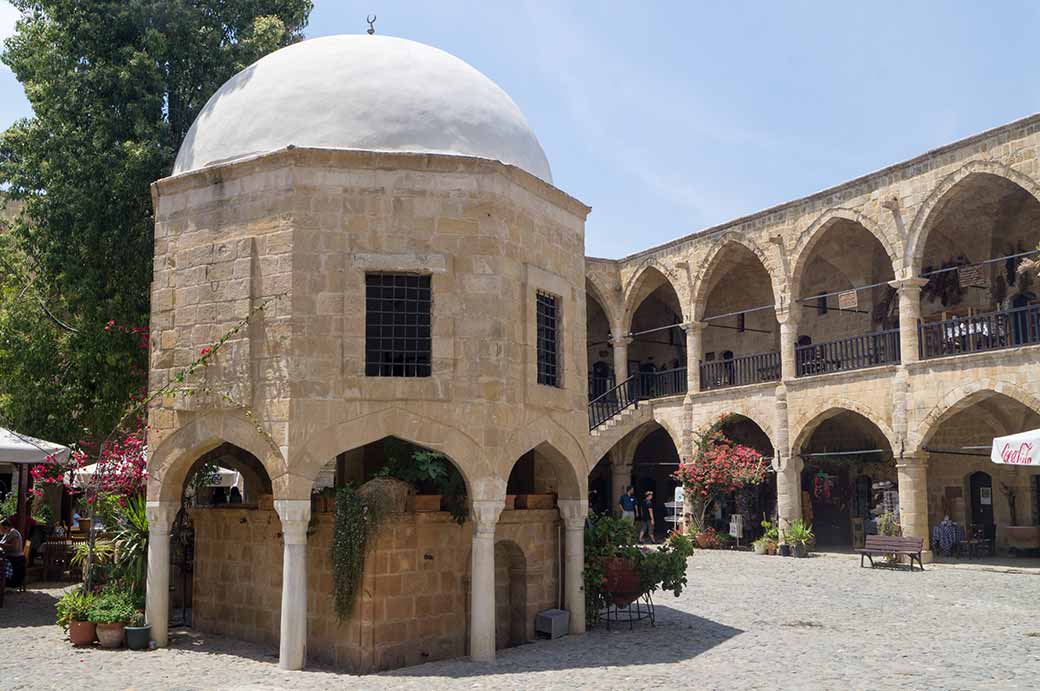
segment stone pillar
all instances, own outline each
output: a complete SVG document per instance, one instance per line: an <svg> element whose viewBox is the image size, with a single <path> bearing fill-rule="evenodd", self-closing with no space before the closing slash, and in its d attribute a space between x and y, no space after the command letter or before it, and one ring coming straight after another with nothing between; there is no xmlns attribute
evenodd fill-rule
<svg viewBox="0 0 1040 691"><path fill-rule="evenodd" d="M628 358L627 351L628 345L634 340L630 337L616 337L611 340L613 347L614 369L616 384L620 384L628 378Z"/></svg>
<svg viewBox="0 0 1040 691"><path fill-rule="evenodd" d="M612 484L611 489L612 493L610 506L612 514L618 514L618 502L622 494L631 483L632 475L632 464L624 458L624 454L619 446L615 446L609 453L610 457L612 476Z"/></svg>
<svg viewBox="0 0 1040 691"><path fill-rule="evenodd" d="M776 449L777 455L774 460L774 469L777 474L777 508L779 528L783 530L793 521L802 517L801 496L801 474L804 464L797 450L790 448L788 414L786 396L786 387L779 385L776 392Z"/></svg>
<svg viewBox="0 0 1040 691"><path fill-rule="evenodd" d="M900 524L903 536L923 538L924 557L931 559L928 511L927 467L927 454L904 455L896 464L899 498Z"/></svg>
<svg viewBox="0 0 1040 691"><path fill-rule="evenodd" d="M473 661L488 662L494 661L496 645L495 624L495 563L494 546L497 521L504 506L504 500L473 500L471 504L473 525L470 606L470 656Z"/></svg>
<svg viewBox="0 0 1040 691"><path fill-rule="evenodd" d="M798 336L798 327L801 309L799 303L793 303L784 308L775 310L780 329L781 376L784 381L796 378L796 347Z"/></svg>
<svg viewBox="0 0 1040 691"><path fill-rule="evenodd" d="M927 283L927 279L916 277L910 277L892 281L888 284L897 290L899 303L900 354L902 364L917 362L920 358L920 352L918 324L920 319L920 296L921 288Z"/></svg>
<svg viewBox="0 0 1040 691"><path fill-rule="evenodd" d="M588 512L588 501L579 499L559 499L558 503L559 511L565 527L565 562L563 566L564 578L564 607L570 612L570 634L582 634L586 631L585 608L585 599L583 583L584 559L584 534L585 522Z"/></svg>
<svg viewBox="0 0 1040 691"><path fill-rule="evenodd" d="M299 670L303 668L306 655L307 623L307 567L306 560L307 532L311 511L310 500L275 500L275 509L281 520L283 537L283 566L280 631L279 668L287 670Z"/></svg>
<svg viewBox="0 0 1040 691"><path fill-rule="evenodd" d="M179 501L147 501L146 510L149 526L149 534L146 591L146 621L151 627L151 638L157 647L165 647L168 643L169 608L170 546L172 525L180 508Z"/></svg>
<svg viewBox="0 0 1040 691"><path fill-rule="evenodd" d="M700 375L699 370L700 362L703 356L703 344L702 333L706 324L702 322L692 322L682 327L686 334L687 373L688 379L688 393L694 393L700 391Z"/></svg>

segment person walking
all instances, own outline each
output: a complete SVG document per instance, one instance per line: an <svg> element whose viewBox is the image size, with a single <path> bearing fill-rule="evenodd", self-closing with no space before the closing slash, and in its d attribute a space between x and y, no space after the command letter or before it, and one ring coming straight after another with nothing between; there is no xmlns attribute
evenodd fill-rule
<svg viewBox="0 0 1040 691"><path fill-rule="evenodd" d="M647 491L641 503L641 527L639 535L639 543L644 542L644 534L651 543L657 544L654 533L653 492Z"/></svg>
<svg viewBox="0 0 1040 691"><path fill-rule="evenodd" d="M622 519L634 524L635 520L635 514L637 503L634 491L634 487L630 485L621 496L618 503L621 510Z"/></svg>

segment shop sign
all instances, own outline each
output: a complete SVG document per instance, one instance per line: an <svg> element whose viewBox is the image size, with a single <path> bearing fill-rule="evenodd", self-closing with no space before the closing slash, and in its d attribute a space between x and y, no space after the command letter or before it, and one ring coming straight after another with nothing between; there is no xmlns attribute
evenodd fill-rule
<svg viewBox="0 0 1040 691"><path fill-rule="evenodd" d="M851 310L858 307L858 292L855 290L850 290L838 294L838 305L840 310Z"/></svg>
<svg viewBox="0 0 1040 691"><path fill-rule="evenodd" d="M1040 430L1035 430L1030 432L995 438L992 445L991 458L992 463L1025 466L1040 466Z"/></svg>

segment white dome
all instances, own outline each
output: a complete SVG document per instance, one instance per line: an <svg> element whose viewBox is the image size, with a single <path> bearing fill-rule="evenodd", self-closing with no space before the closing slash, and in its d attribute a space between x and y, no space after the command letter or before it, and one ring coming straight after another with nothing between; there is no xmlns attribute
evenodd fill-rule
<svg viewBox="0 0 1040 691"><path fill-rule="evenodd" d="M173 172L177 174L283 148L287 146L468 155L511 163L546 181L552 182L550 167L541 146L516 104L498 85L462 60L435 48L405 39L376 35L339 35L306 40L273 52L232 77L211 97L190 129L178 153Z"/></svg>

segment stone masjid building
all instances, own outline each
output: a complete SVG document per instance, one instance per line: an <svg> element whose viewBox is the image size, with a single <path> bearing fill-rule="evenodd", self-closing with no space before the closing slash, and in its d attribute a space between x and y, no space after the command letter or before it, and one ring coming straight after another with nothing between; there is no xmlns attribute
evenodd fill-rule
<svg viewBox="0 0 1040 691"><path fill-rule="evenodd" d="M715 522L743 513L750 538L763 518L812 521L819 548L850 549L861 542L879 505L898 514L904 535L924 537L947 515L1005 550L1040 538L1040 473L987 460L991 438L1040 427L1040 286L1023 264L1040 243L1040 117L1028 117L831 188L615 261L584 256L587 205L554 186L548 158L513 100L479 71L441 50L399 38L359 35L311 39L276 51L234 76L206 103L177 156L173 174L152 186L156 223L151 322L151 388L161 388L225 335L218 353L150 410L148 618L158 645L165 645L170 605L189 606L196 628L278 646L282 667L299 670L308 658L360 673L462 655L489 661L498 649L534 639L537 612L566 609L571 635L584 632L583 543L586 513L611 510L624 486L655 490L661 516L676 484L670 477L705 427L727 415L726 434L769 457L773 473L747 506L719 506ZM320 500L321 489L377 477L388 438L444 455L463 478L468 519L461 525L417 495L388 519L367 559L360 596L350 620L339 622L333 610L332 515ZM180 510L191 475L208 463L239 470L245 482L240 503ZM187 548L168 536L187 521L194 532Z"/></svg>

